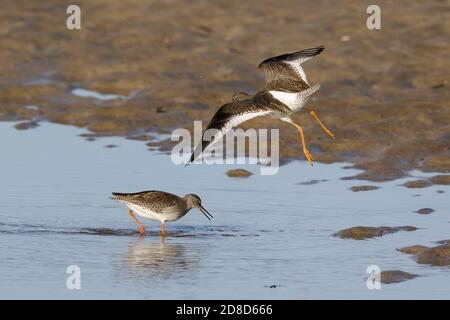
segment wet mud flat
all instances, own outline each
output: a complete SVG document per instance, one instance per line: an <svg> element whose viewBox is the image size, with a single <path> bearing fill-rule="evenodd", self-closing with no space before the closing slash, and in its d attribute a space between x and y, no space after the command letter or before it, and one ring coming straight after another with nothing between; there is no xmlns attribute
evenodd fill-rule
<svg viewBox="0 0 450 320"><path fill-rule="evenodd" d="M92 137L117 135L147 141L150 146L170 150L170 140L152 142L147 132L169 133L175 128L192 129L194 120L208 121L219 106L230 101L234 92L243 91L253 94L264 86L263 76L255 66L265 58L282 53L322 44L326 46L325 52L304 67L311 83L321 83L321 88L309 104L338 137L331 142L305 111L293 117L305 127L307 141L315 158L321 162L347 161L364 170L356 178L380 181L395 179L414 168L424 171L445 172L450 171L450 103L448 86L450 23L447 1L422 2L398 1L382 4L381 30L368 30L365 23L367 5L358 1L258 1L258 7L250 1L167 1L149 2L135 0L117 1L78 1L82 11L82 30L67 30L65 24L65 7L60 1L50 0L44 3L33 1L15 1L2 4L0 18L0 120L25 120L17 129L34 128L42 120L88 128ZM285 160L303 158L296 131L285 124L263 119L254 119L243 127L268 128L281 128L281 155Z"/></svg>

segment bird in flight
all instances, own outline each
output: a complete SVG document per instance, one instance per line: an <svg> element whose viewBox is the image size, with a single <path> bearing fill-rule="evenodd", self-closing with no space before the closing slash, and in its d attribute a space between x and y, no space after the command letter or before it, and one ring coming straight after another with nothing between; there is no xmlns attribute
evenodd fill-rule
<svg viewBox="0 0 450 320"><path fill-rule="evenodd" d="M309 163L313 165L313 158L307 147L304 135L303 128L292 120L291 115L302 109L312 94L320 88L319 83L310 87L301 64L321 53L324 49L324 45L269 58L260 63L258 68L265 73L266 87L253 96L240 92L236 93L233 97L233 101L220 107L214 115L202 135L202 139L195 149L186 165L194 161L209 145L220 140L232 128L244 122L257 117L264 116L281 120L295 126L299 132L304 155ZM311 110L310 114L317 121L321 127L331 138L335 138L334 134L323 124L316 113ZM210 129L217 129L212 139L204 140L205 132Z"/></svg>

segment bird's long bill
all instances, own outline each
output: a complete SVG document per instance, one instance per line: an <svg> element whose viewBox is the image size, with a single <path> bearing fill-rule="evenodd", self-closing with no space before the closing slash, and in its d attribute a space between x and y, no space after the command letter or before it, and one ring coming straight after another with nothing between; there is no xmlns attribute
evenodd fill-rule
<svg viewBox="0 0 450 320"><path fill-rule="evenodd" d="M210 221L212 217L213 219L213 217L204 207L200 206L199 207L200 210Z"/></svg>

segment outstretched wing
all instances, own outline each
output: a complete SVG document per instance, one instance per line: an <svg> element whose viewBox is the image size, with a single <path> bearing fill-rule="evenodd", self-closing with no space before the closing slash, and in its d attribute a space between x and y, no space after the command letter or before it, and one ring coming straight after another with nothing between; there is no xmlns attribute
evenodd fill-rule
<svg viewBox="0 0 450 320"><path fill-rule="evenodd" d="M244 122L256 117L268 115L274 112L274 110L268 107L268 103L261 103L261 101L254 99L249 99L245 100L236 100L231 103L223 105L214 115L203 134L202 139L195 149L186 165L193 161L197 157L211 144L218 141L232 128ZM205 133L210 129L215 129L215 131L208 132L212 136L205 137Z"/></svg>
<svg viewBox="0 0 450 320"><path fill-rule="evenodd" d="M266 86L267 90L272 90L290 92L299 92L309 88L309 85L304 71L301 65L304 62L319 54L324 50L324 46L317 47L280 55L275 57L269 58L259 64L258 68L264 71L266 78Z"/></svg>

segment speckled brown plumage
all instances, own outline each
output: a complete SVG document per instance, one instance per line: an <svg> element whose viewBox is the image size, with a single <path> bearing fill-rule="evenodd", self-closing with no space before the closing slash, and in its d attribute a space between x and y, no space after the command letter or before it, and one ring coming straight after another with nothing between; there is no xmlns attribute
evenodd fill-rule
<svg viewBox="0 0 450 320"><path fill-rule="evenodd" d="M205 131L209 129L216 129L223 132L224 135L228 129L227 123L233 127L233 119L239 119L239 117L256 117L263 114L269 115L270 114L286 114L291 111L289 108L271 96L266 90L259 92L252 97L243 100L244 95L240 95L239 98L235 98L233 102L221 106L214 115L211 120ZM202 140L201 144L197 145L188 162L191 162L214 141L212 140Z"/></svg>
<svg viewBox="0 0 450 320"><path fill-rule="evenodd" d="M116 200L127 202L152 210L156 212L163 213L169 208L175 208L181 211L186 210L186 202L180 197L176 195L161 191L151 190L149 191L145 191L134 193L118 193L112 192L113 199Z"/></svg>
<svg viewBox="0 0 450 320"><path fill-rule="evenodd" d="M198 208L210 221L213 216L202 206L200 197L194 194L188 194L182 197L163 191L152 190L133 193L112 193L112 199L120 202L128 207L128 213L138 225L141 235L145 235L145 229L141 222L136 217L134 213L140 216L150 219L160 221L162 225L162 235L165 236L165 231L164 226L165 222L175 221L181 218L189 212L193 208Z"/></svg>
<svg viewBox="0 0 450 320"><path fill-rule="evenodd" d="M265 73L267 85L266 86L266 90L273 90L289 92L299 92L307 89L310 87L306 80L305 74L300 74L296 68L290 63L296 61L300 61L299 64L319 54L324 50L324 46L318 46L320 47L306 49L292 53L284 54L275 57L269 58L260 63L258 67L261 70Z"/></svg>
<svg viewBox="0 0 450 320"><path fill-rule="evenodd" d="M300 92L309 88L311 87L304 81L300 79L286 78L283 79L279 79L273 80L267 83L266 88L266 90L274 90L288 92Z"/></svg>

